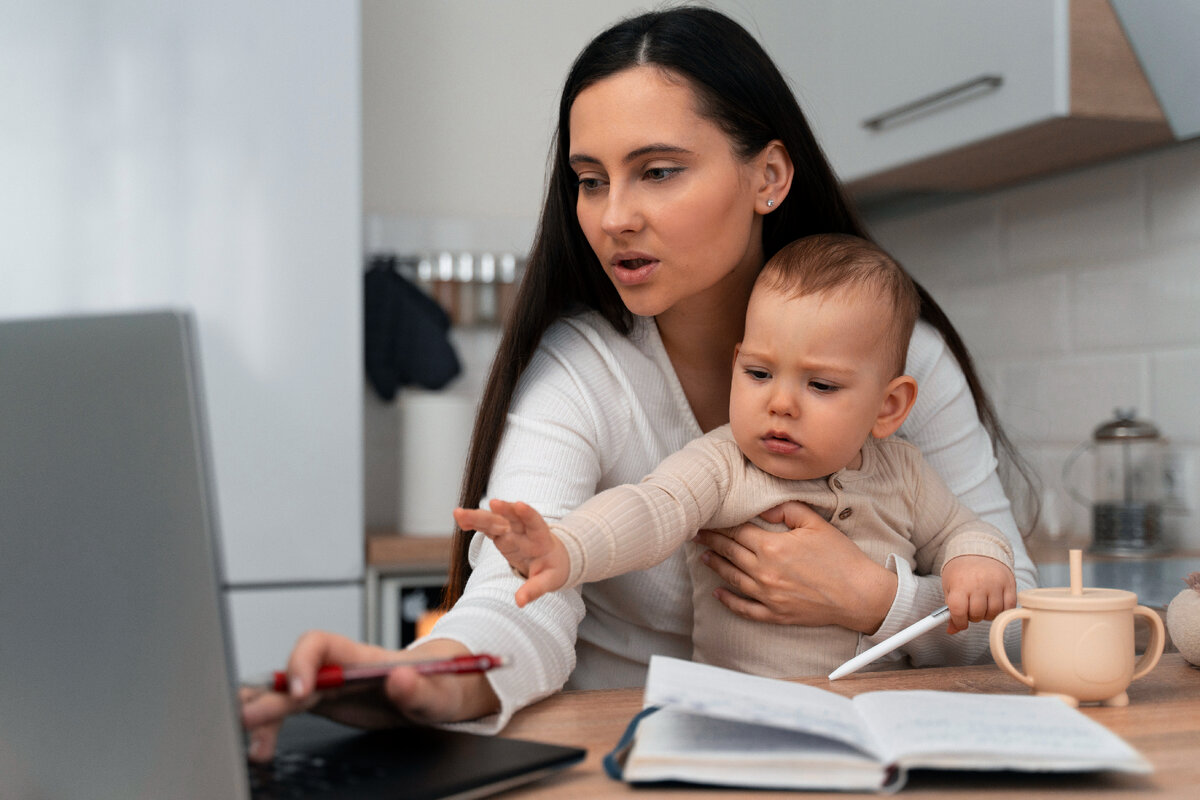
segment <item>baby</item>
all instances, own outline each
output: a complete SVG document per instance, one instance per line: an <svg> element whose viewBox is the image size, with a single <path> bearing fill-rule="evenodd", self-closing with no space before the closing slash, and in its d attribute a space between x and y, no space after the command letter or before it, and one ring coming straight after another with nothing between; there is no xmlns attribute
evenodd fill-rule
<svg viewBox="0 0 1200 800"><path fill-rule="evenodd" d="M908 344L920 309L916 288L904 270L874 244L852 236L824 234L799 239L781 250L763 267L750 297L743 340L735 349L728 425L717 428L669 457L639 484L615 487L597 495L559 521L548 523L528 504L491 500L488 509L454 510L460 528L483 532L526 580L515 596L521 607L547 592L654 566L692 538L697 530L734 527L789 501L806 502L881 565L900 557L920 574L941 574L954 631L966 629L970 612L989 620L1016 603L1012 553L1004 535L963 507L914 446L892 436L910 412L918 390L914 379L904 373ZM812 627L754 622L730 613L712 595L720 579L699 561L701 547L691 544L688 553L694 600L693 659L776 678L826 673L857 653L860 633L836 626ZM784 526L758 521L765 528L782 531Z"/></svg>

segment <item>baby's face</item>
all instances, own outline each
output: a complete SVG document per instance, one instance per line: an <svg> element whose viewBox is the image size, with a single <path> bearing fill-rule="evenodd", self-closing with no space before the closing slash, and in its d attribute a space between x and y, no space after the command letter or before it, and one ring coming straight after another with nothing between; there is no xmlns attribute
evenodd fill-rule
<svg viewBox="0 0 1200 800"><path fill-rule="evenodd" d="M859 453L880 412L894 371L889 361L887 335L892 311L877 298L854 292L810 295L797 299L759 286L755 288L748 308L745 334L735 356L730 404L731 431L741 450L758 467L781 478L802 480L823 477L849 466L857 467Z"/></svg>

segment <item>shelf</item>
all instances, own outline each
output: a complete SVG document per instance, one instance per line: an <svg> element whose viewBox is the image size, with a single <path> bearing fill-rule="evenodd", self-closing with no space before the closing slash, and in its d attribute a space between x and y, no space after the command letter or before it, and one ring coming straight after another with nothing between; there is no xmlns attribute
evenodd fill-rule
<svg viewBox="0 0 1200 800"><path fill-rule="evenodd" d="M448 569L452 550L452 536L411 536L392 531L369 531L366 538L366 563L368 567L385 571L399 570L410 571L444 571Z"/></svg>

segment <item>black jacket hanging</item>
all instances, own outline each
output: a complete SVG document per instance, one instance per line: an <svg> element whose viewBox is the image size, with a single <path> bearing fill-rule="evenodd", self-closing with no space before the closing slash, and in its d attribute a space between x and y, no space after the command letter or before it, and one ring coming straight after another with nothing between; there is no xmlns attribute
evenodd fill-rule
<svg viewBox="0 0 1200 800"><path fill-rule="evenodd" d="M397 271L395 257L376 257L366 272L364 282L364 347L366 375L370 384L382 399L391 401L400 387L414 385L433 390L440 389L461 373L461 365L449 337L450 318L435 301Z"/></svg>

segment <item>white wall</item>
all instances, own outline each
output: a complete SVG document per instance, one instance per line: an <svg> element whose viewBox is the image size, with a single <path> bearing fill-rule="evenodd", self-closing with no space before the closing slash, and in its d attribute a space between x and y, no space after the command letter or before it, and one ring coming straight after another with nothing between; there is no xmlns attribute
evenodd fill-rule
<svg viewBox="0 0 1200 800"><path fill-rule="evenodd" d="M994 394L1000 414L1021 447L1039 468L1048 488L1047 533L1088 541L1088 512L1064 494L1060 469L1074 446L1088 439L1095 426L1110 418L1115 406L1132 406L1159 426L1186 468L1181 478L1190 513L1174 512L1168 517L1173 541L1200 549L1200 306L1200 141L1192 140L1159 151L924 210L875 214L871 229L933 293L962 332ZM1090 488L1085 472L1080 472L1082 489Z"/></svg>
<svg viewBox="0 0 1200 800"><path fill-rule="evenodd" d="M363 107L364 209L374 224L368 226L368 245L424 249L448 248L524 252L530 241L540 206L547 153L556 118L557 97L569 66L581 45L636 3L607 0L583 3L558 0L449 0L445 2L392 2L388 0L363 0Z"/></svg>
<svg viewBox="0 0 1200 800"><path fill-rule="evenodd" d="M247 590L238 607L254 607L271 587L313 582L338 586L335 626L357 635L361 616L362 538L361 459L361 218L358 6L349 2L299 4L284 0L180 0L55 0L35 3L4 3L0 16L0 317L174 306L193 308L199 328L228 579ZM253 654L255 613L238 614L242 663L277 664L287 652ZM312 625L307 611L263 620L276 635Z"/></svg>
<svg viewBox="0 0 1200 800"><path fill-rule="evenodd" d="M525 252L532 238L542 199L549 146L557 120L557 100L572 61L587 41L622 17L655 7L657 3L634 0L451 0L410 2L363 0L364 210L367 216L367 248L412 251L444 249ZM710 3L741 21L771 49L820 47L819 26L782 30L778 21L795 15L805 0L718 0ZM790 76L805 101L804 83L820 83L822 75ZM809 102L807 112L818 120L823 109L818 102ZM810 3L805 14L821 14L821 4Z"/></svg>

